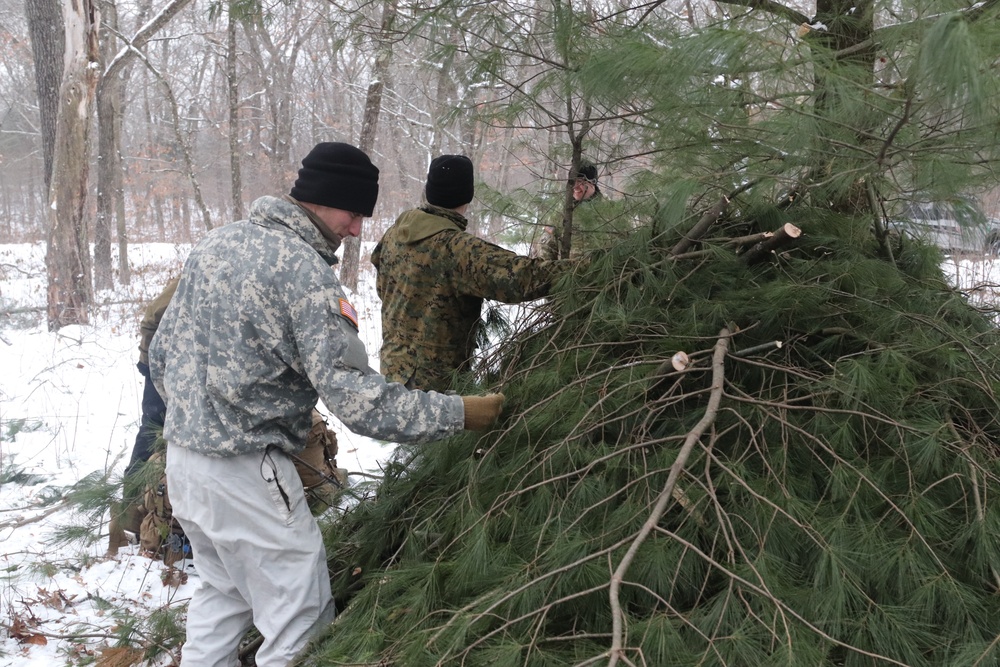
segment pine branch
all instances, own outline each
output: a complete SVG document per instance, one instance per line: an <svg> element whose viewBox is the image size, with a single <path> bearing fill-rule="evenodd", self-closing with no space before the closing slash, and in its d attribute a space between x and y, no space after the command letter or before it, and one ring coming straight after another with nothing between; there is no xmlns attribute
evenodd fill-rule
<svg viewBox="0 0 1000 667"><path fill-rule="evenodd" d="M793 8L786 6L772 0L715 0L717 4L723 4L746 7L752 10L758 10L769 13L787 20L796 25L811 24L811 18Z"/></svg>
<svg viewBox="0 0 1000 667"><path fill-rule="evenodd" d="M786 426L809 442L813 442L819 450L823 451L854 474L883 501L902 522L911 530L913 534L926 550L932 560L939 568L942 574L951 577L951 573L938 554L928 542L927 537L914 525L913 521L901 507L886 492L879 484L850 461L845 458L832 447L829 443L800 427L790 424L786 421ZM748 396L729 395L732 399L740 402L744 401L762 406L767 402ZM881 417L901 429L906 428L903 424L885 417ZM867 419L877 419L873 410L872 413L857 413ZM783 409L793 410L795 406L784 404ZM806 409L818 412L823 410L814 406ZM771 418L782 421L778 415L772 414Z"/></svg>
<svg viewBox="0 0 1000 667"><path fill-rule="evenodd" d="M27 519L21 518L3 523L0 523L0 529L10 528L15 529L40 521L65 508L70 503L69 498L64 500L33 517Z"/></svg>
<svg viewBox="0 0 1000 667"><path fill-rule="evenodd" d="M977 521L982 524L986 521L984 501L980 489L976 465L972 458L967 452L964 446L962 450L968 462L970 480L972 487L972 492L976 517ZM953 420L949 419L948 424L953 436L960 442L964 440L955 425ZM990 571L994 579L994 583L998 591L1000 591L1000 573L990 564Z"/></svg>
<svg viewBox="0 0 1000 667"><path fill-rule="evenodd" d="M860 655L901 667L912 667L888 656L863 649L836 638L811 622L765 588L761 588L745 578L731 571L697 546L674 532L657 526L657 531L685 546L701 557L704 561L723 575L755 592L769 600L785 613L799 621L807 628L826 641Z"/></svg>
<svg viewBox="0 0 1000 667"><path fill-rule="evenodd" d="M987 0L984 2L978 2L974 5L966 10L962 10L970 21L975 21L981 19L989 12L1000 7L1000 0Z"/></svg>
<svg viewBox="0 0 1000 667"><path fill-rule="evenodd" d="M724 362L728 349L730 334L729 329L723 328L720 332L713 356L711 394L703 417L688 434L669 473L668 478L654 506L653 510L645 522L612 576L609 593L613 624L613 637L609 657L608 667L613 667L624 658L624 617L620 600L620 589L625 574L632 563L641 545L656 526L674 495L673 491L692 451L707 429L715 420L722 397L725 378L724 371Z"/></svg>
<svg viewBox="0 0 1000 667"><path fill-rule="evenodd" d="M894 24L873 30L871 37L834 53L833 58L840 60L882 45L884 41L883 36L923 23L927 24L940 18L940 14L934 14L915 19L906 23ZM965 9L957 10L962 15L969 21L974 22L984 18L990 11L1000 7L1000 0L985 0ZM739 0L715 0L719 2L727 2L733 4L745 4ZM745 0L750 3L755 0Z"/></svg>
<svg viewBox="0 0 1000 667"><path fill-rule="evenodd" d="M708 231L721 217L727 208L732 198L724 195L712 208L705 212L695 225L682 238L670 251L670 256L676 256L681 254L688 250L694 243L705 235Z"/></svg>
<svg viewBox="0 0 1000 667"><path fill-rule="evenodd" d="M731 201L740 194L749 190L758 184L759 180L752 180L743 183L728 194L722 196L714 206L705 212L690 230L675 245L668 254L670 258L675 258L689 250L694 243L700 240L722 216L726 211Z"/></svg>

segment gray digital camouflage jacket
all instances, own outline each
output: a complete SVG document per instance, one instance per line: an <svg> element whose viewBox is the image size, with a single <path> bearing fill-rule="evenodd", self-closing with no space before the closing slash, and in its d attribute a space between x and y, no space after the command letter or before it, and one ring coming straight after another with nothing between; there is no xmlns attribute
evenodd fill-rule
<svg viewBox="0 0 1000 667"><path fill-rule="evenodd" d="M446 437L464 428L464 410L461 397L413 391L387 381L368 367L365 346L357 336L356 317L333 270L335 246L324 238L301 206L288 199L263 197L253 202L249 219L213 230L193 249L184 266L178 286L149 349L151 377L168 404L164 435L170 446L182 446L205 455L222 457L262 451L271 443L293 453L303 448L317 397L352 431L368 437L398 442L418 443Z"/></svg>

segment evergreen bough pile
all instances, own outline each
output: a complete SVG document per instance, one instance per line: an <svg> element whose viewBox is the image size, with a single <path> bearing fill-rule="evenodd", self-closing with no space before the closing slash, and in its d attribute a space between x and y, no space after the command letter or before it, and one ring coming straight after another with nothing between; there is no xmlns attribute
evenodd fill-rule
<svg viewBox="0 0 1000 667"><path fill-rule="evenodd" d="M388 469L375 498L360 504L328 530L336 597L350 603L307 664L548 666L597 664L678 665L997 665L1000 630L1000 482L997 461L1000 426L998 335L992 321L943 282L935 249L896 239L894 262L881 256L868 230L853 220L814 210L800 220L774 213L749 219L796 223L804 232L797 242L754 264L730 244L706 242L695 256L676 260L664 238L642 229L568 279L541 316L504 346L500 376L491 379L507 396L502 423L489 435L467 435L409 451ZM686 351L688 365L670 365L677 351Z"/></svg>
<svg viewBox="0 0 1000 667"><path fill-rule="evenodd" d="M445 3L437 12L460 9L465 34L497 38L462 41L469 89L488 83L497 94L490 122L509 127L560 127L567 144L545 157L569 167L564 190L564 230L588 230L583 205L574 213L569 195L574 170L584 156L630 175L601 183L607 196L591 213L627 234L604 247L560 285L531 322L521 322L489 364L479 388L505 392L504 416L495 430L401 451L369 498L326 527L335 598L346 608L304 662L317 665L549 667L567 665L871 667L885 665L983 667L1000 663L999 357L993 314L980 312L941 278L941 252L893 233L891 222L913 202L960 202L995 185L1000 149L998 78L1000 0L819 0L803 3L715 0L719 12L701 24L678 21L658 3L576 11L572 3L539 4L530 21L510 3ZM784 244L760 238L787 225L802 231ZM511 216L519 200L495 195L495 210Z"/></svg>

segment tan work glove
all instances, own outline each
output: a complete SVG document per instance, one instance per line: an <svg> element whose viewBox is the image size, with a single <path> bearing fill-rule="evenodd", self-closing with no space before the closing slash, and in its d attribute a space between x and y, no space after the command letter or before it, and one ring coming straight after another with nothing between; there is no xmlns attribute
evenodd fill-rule
<svg viewBox="0 0 1000 667"><path fill-rule="evenodd" d="M504 398L503 393L495 393L482 396L462 396L465 412L465 422L464 429L469 430L488 430L496 421L500 415Z"/></svg>

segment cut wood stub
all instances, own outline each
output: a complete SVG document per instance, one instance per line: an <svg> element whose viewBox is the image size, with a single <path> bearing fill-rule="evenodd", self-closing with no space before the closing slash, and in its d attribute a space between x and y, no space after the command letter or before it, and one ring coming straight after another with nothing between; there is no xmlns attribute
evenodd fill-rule
<svg viewBox="0 0 1000 667"><path fill-rule="evenodd" d="M687 354L682 351L678 351L671 357L671 364L675 371L683 371L688 367L690 360Z"/></svg>
<svg viewBox="0 0 1000 667"><path fill-rule="evenodd" d="M801 236L802 232L800 228L790 223L785 223L769 238L763 240L755 245L743 255L744 261L748 264L754 264L768 257L777 249L793 241Z"/></svg>

